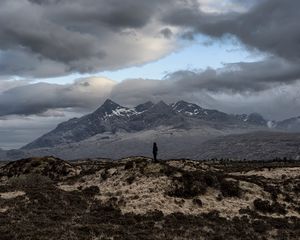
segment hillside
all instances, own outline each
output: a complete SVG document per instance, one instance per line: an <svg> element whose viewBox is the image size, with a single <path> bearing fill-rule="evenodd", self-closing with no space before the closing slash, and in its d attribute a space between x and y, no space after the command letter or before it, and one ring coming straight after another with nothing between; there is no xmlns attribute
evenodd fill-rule
<svg viewBox="0 0 300 240"><path fill-rule="evenodd" d="M154 163L149 158L139 157L122 159L118 161L102 160L83 160L75 162L68 162L51 157L25 159L5 165L0 168L0 239L118 239L266 239L297 239L300 234L300 174L300 162L203 162L187 160L171 160Z"/></svg>
<svg viewBox="0 0 300 240"><path fill-rule="evenodd" d="M300 133L273 132L267 131L269 132L254 132L243 134L228 135L226 136L218 137L212 140L209 140L200 146L206 151L200 153L197 157L201 159L220 158L238 159L243 160L243 159L262 160L268 160L278 158L296 159L299 160L300 158Z"/></svg>
<svg viewBox="0 0 300 240"><path fill-rule="evenodd" d="M152 145L154 141L158 143L159 150L158 155L160 159L181 158L197 159L197 160L218 158L216 159L249 160L271 160L277 158L299 159L300 151L300 133L295 133L264 131L259 131L247 132L247 130L218 130L213 128L203 127L195 128L188 130L163 127L155 130L147 130L134 133L99 134L81 142L62 145L50 148L42 148L27 150L15 150L7 151L2 160L14 160L27 157L36 156L42 157L50 155L69 160L100 157L107 158L118 159L124 156L137 156L141 155L151 157L152 155Z"/></svg>

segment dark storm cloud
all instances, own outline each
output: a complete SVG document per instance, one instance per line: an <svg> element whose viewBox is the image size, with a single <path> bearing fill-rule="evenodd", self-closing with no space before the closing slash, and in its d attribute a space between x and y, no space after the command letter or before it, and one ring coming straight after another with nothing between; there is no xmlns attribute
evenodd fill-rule
<svg viewBox="0 0 300 240"><path fill-rule="evenodd" d="M300 79L300 72L299 68L300 58L300 33L299 29L300 15L298 10L300 9L300 2L292 0L283 1L279 0L247 1L233 0L232 3L241 4L249 9L246 11L237 11L230 9L228 11L208 13L202 11L199 5L193 1L194 7L186 5L181 8L175 6L162 16L162 20L168 24L182 27L188 30L182 34L182 38L193 40L194 36L200 33L205 34L215 39L231 38L234 37L251 50L258 50L267 56L264 60L253 63L239 63L229 64L221 71L214 69L208 69L200 73L188 73L185 71L174 73L172 77L180 76L180 81L183 89L188 89L192 86L199 89L204 89L215 92L229 91L236 92L257 92L269 89L280 84L291 84ZM240 71L226 71L229 69L237 69Z"/></svg>
<svg viewBox="0 0 300 240"><path fill-rule="evenodd" d="M169 39L170 38L173 36L173 33L171 29L169 28L165 28L160 31L160 32L164 37Z"/></svg>
<svg viewBox="0 0 300 240"><path fill-rule="evenodd" d="M292 0L264 0L259 2L248 11L244 13L233 12L208 14L203 12L197 8L174 8L169 12L163 16L163 20L168 23L178 26L191 27L195 33L204 33L212 37L220 38L230 34L235 36L245 44L250 47L256 48L264 52L271 53L280 57L292 60L300 60L300 33L299 28L300 16L299 12L300 2Z"/></svg>
<svg viewBox="0 0 300 240"><path fill-rule="evenodd" d="M222 9L217 6L219 2L195 0L155 0L149 1L131 0L4 0L0 2L0 75L11 76L11 75L41 77L59 76L74 72L82 73L116 69L143 63L159 58L171 51L170 47L175 39L171 36L182 36L186 39L193 40L193 34L203 33L215 38L231 35L236 37L247 46L291 61L298 61L300 56L300 49L298 23L300 19L298 12L300 5L299 1L289 0L274 0L252 1L231 0L226 2L232 3L222 12L205 12L202 7L207 5L211 8ZM168 25L180 27L178 34L174 34ZM245 8L245 11L238 11L235 5ZM164 35L165 39L157 38L158 34ZM149 42L153 43L155 48L149 46ZM146 28L151 24L151 30Z"/></svg>
<svg viewBox="0 0 300 240"><path fill-rule="evenodd" d="M70 100L66 101L65 96L62 96L62 93L67 90L57 85L48 84L40 83L11 89L3 93L0 98L0 116L14 114L22 114L27 115L40 113L50 108L58 108L58 102L60 106L64 108L70 107L72 105L77 105L74 101L72 104Z"/></svg>
<svg viewBox="0 0 300 240"><path fill-rule="evenodd" d="M159 57L167 51L163 49L159 52L153 52L153 56L149 56L150 48L142 41L147 37L152 37L154 42L157 32L146 32L142 28L146 26L161 8L171 1L167 0L162 2L157 0L151 1L129 0L92 0L86 1L80 0L5 0L0 2L0 75L13 75L43 77L59 76L74 72L84 73L123 67L149 61ZM133 38L130 34L123 34L130 29L134 35L136 30L141 36ZM130 54L135 49L138 53Z"/></svg>
<svg viewBox="0 0 300 240"><path fill-rule="evenodd" d="M107 98L112 88L115 84L114 82L106 79L91 78L89 79L81 79L72 84L63 85L44 83L31 84L12 88L3 92L0 96L0 116L11 115L26 115L37 114L46 116L49 115L56 116L57 112L50 112L47 110L62 108L64 109L69 108L73 108L90 109L97 106Z"/></svg>
<svg viewBox="0 0 300 240"><path fill-rule="evenodd" d="M269 0L254 8L249 12L237 18L220 25L220 27L224 26L224 31L234 34L246 44L257 48L262 51L265 51L290 60L300 60L300 34L299 27L300 17L299 13L300 3L299 1L287 0L283 1L279 0Z"/></svg>
<svg viewBox="0 0 300 240"><path fill-rule="evenodd" d="M299 80L300 70L297 64L276 58L271 58L258 62L244 62L231 64L227 64L222 68L217 70L209 68L204 71L198 72L184 71L180 71L170 74L169 78L177 80L179 85L182 90L191 91L198 89L199 90L205 90L218 93L227 92L241 93L250 92L257 92L266 90L279 85L283 83L290 84Z"/></svg>

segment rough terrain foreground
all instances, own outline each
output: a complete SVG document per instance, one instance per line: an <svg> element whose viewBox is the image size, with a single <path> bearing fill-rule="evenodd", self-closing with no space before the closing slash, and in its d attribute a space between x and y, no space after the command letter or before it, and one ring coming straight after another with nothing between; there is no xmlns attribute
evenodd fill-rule
<svg viewBox="0 0 300 240"><path fill-rule="evenodd" d="M0 240L25 239L162 239L245 239L299 239L300 233L300 162L205 162L186 160L171 160L154 163L149 159L141 157L133 157L115 161L97 159L69 162L51 157L31 158L3 164L0 168Z"/></svg>

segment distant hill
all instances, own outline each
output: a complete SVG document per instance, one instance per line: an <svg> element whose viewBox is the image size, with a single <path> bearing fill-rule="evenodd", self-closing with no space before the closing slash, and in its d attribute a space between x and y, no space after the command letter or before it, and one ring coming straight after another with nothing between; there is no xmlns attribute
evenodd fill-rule
<svg viewBox="0 0 300 240"><path fill-rule="evenodd" d="M295 159L300 160L300 133L268 132L250 132L252 133L243 134L229 135L216 138L205 142L202 146L205 150L197 156L203 159L220 158L238 159L265 160L280 158Z"/></svg>
<svg viewBox="0 0 300 240"><path fill-rule="evenodd" d="M287 131L296 132L300 132L300 116L298 117L292 118L284 120L280 122L275 123L277 129L281 129Z"/></svg>

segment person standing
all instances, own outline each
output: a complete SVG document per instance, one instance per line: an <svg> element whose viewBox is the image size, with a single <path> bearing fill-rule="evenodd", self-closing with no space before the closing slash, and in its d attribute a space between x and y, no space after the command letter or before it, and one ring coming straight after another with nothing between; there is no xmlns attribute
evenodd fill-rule
<svg viewBox="0 0 300 240"><path fill-rule="evenodd" d="M157 158L158 148L156 142L154 142L153 145L153 156L154 162L157 162Z"/></svg>

